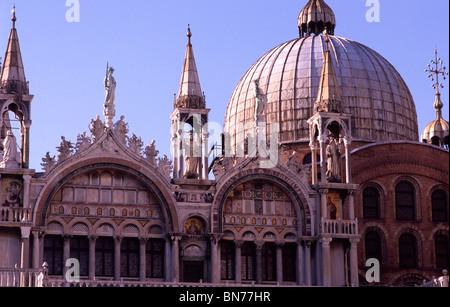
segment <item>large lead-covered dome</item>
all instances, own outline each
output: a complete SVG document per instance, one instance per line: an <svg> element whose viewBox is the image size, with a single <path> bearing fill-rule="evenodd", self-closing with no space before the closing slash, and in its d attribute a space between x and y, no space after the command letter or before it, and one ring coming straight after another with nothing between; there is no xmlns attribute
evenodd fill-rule
<svg viewBox="0 0 450 307"><path fill-rule="evenodd" d="M268 130L271 123L279 123L279 143L285 143L309 141L308 119L313 115L313 108L318 92L326 47L325 39L321 34L292 40L275 47L260 58L246 73L235 88L227 108L224 127L225 131L231 139L231 148L233 152L237 145L253 127L255 116L255 81L259 79L259 89L266 97L264 114ZM329 47L341 94L344 113L352 113L352 135L354 140L372 142L396 140L407 140L418 141L419 135L415 105L409 89L400 75L388 61L369 47L348 39L330 35ZM244 125L244 130L239 129Z"/></svg>

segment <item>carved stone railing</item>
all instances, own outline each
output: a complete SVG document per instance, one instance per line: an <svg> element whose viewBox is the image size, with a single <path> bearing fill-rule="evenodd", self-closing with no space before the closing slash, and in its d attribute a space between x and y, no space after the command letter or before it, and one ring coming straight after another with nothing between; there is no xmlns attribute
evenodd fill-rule
<svg viewBox="0 0 450 307"><path fill-rule="evenodd" d="M240 287L244 288L253 287L265 287L263 288L272 287L279 287L279 284L256 284L255 282L243 284L228 283L206 283L201 281L197 283L174 282L158 281L124 281L102 280L81 280L78 282L67 282L66 280L49 278L47 283L47 287L90 287L119 287L123 288L132 287L159 288L165 288L202 287L206 288L223 287ZM294 284L287 285L282 284L283 287L302 287Z"/></svg>
<svg viewBox="0 0 450 307"><path fill-rule="evenodd" d="M21 269L17 267L12 269L0 269L0 287L10 287L8 288L17 287L46 287L48 279L48 264L44 263L41 269Z"/></svg>
<svg viewBox="0 0 450 307"><path fill-rule="evenodd" d="M328 234L351 235L358 235L358 223L357 219L353 220L343 220L339 219L335 220L327 219L322 218L321 221L320 227L322 235L323 234Z"/></svg>
<svg viewBox="0 0 450 307"><path fill-rule="evenodd" d="M22 208L4 207L0 207L0 224L27 224L32 222L31 215L31 209Z"/></svg>
<svg viewBox="0 0 450 307"><path fill-rule="evenodd" d="M448 272L447 270L443 270L443 276L437 278L433 277L432 280L427 282L424 280L423 284L418 287L449 287L449 279Z"/></svg>

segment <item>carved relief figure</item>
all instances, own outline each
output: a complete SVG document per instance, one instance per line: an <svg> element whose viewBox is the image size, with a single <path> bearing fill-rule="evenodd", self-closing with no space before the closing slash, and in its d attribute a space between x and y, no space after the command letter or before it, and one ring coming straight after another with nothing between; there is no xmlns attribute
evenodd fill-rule
<svg viewBox="0 0 450 307"><path fill-rule="evenodd" d="M57 147L57 149L59 153L58 158L58 162L61 162L69 158L74 148L73 144L69 141L66 141L65 137L61 135L61 139L62 141L59 147Z"/></svg>
<svg viewBox="0 0 450 307"><path fill-rule="evenodd" d="M96 118L96 119L91 121L91 123L89 129L93 137L94 141L98 140L102 135L104 131L104 125L98 114Z"/></svg>
<svg viewBox="0 0 450 307"><path fill-rule="evenodd" d="M114 128L117 135L122 143L125 143L126 141L126 135L129 131L128 124L124 122L124 116L121 116L120 120L114 125Z"/></svg>
<svg viewBox="0 0 450 307"><path fill-rule="evenodd" d="M146 156L147 161L149 161L149 163L156 166L156 157L158 156L159 152L156 148L155 144L155 140L152 140L152 143L150 144L146 147L144 152Z"/></svg>
<svg viewBox="0 0 450 307"><path fill-rule="evenodd" d="M42 168L45 172L46 173L50 172L56 165L56 163L55 156L51 157L49 152L47 152L45 157L43 158L42 159L43 163L41 163Z"/></svg>

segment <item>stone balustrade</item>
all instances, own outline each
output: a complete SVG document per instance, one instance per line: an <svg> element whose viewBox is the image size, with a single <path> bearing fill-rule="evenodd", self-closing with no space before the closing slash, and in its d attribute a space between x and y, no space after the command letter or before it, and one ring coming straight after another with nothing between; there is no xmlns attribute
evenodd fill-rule
<svg viewBox="0 0 450 307"><path fill-rule="evenodd" d="M0 224L13 224L17 223L22 224L27 224L32 222L31 215L31 209L25 208L5 207L1 207L0 210Z"/></svg>
<svg viewBox="0 0 450 307"><path fill-rule="evenodd" d="M448 272L447 270L443 270L442 274L444 275L442 276L437 278L433 277L431 281L428 281L428 282L424 280L423 284L418 287L449 287L449 279Z"/></svg>
<svg viewBox="0 0 450 307"><path fill-rule="evenodd" d="M48 278L48 267L46 263L44 263L41 269L20 269L16 264L16 267L11 269L0 269L0 288L3 287L46 287Z"/></svg>
<svg viewBox="0 0 450 307"><path fill-rule="evenodd" d="M195 287L203 287L207 288L222 287L237 287L242 288L255 287L262 288L279 287L279 284L256 284L255 282L242 284L230 283L206 283L201 281L198 283L172 282L158 281L139 281L123 280L119 281L109 280L81 280L78 282L68 282L63 279L56 279L48 278L47 287L122 287L135 287L158 288L172 288ZM301 287L297 285L283 285L283 287Z"/></svg>
<svg viewBox="0 0 450 307"><path fill-rule="evenodd" d="M353 220L345 220L339 219L335 220L327 219L322 218L321 221L320 228L321 226L321 233L324 234L328 234L351 235L358 235L358 221L357 219Z"/></svg>

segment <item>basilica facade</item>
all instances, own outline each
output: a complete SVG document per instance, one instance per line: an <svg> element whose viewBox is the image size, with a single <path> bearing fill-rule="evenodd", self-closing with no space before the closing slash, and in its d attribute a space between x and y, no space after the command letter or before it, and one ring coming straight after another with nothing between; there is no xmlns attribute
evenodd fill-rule
<svg viewBox="0 0 450 307"><path fill-rule="evenodd" d="M197 72L190 29L180 84L171 117L173 156L160 155L154 142L145 147L140 137L132 133L132 125L116 114L114 69L109 67L105 82L104 116L92 119L88 131L80 133L75 143L62 137L55 156L49 153L42 159L42 170L29 169L32 96L29 92L19 45L15 14L0 77L0 112L2 161L0 166L0 285L3 281L2 269L41 270L44 262L49 285L67 285L68 259L78 262L79 282L92 285L113 282L155 285L178 284L322 286L418 285L449 268L449 179L448 123L442 116L442 104L438 88L435 98L436 120L427 127L420 138L414 101L406 83L393 66L373 49L349 39L335 36L335 14L323 0L310 0L298 17L299 37L273 48L252 65L236 86L227 107L221 143L209 144L208 109ZM379 280L367 279L368 259L373 259L379 268ZM20 121L20 135L10 127L12 116Z"/></svg>

